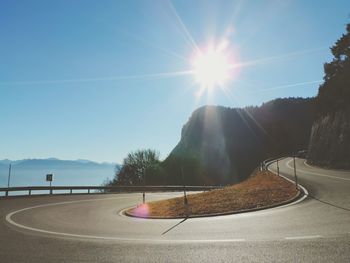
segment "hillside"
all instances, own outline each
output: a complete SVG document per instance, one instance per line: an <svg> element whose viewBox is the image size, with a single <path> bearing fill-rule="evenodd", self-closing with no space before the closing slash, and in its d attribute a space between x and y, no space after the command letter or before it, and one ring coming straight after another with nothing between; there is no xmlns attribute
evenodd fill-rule
<svg viewBox="0 0 350 263"><path fill-rule="evenodd" d="M175 184L182 183L181 168L187 184L223 184L241 182L266 158L280 154L294 152L307 147L310 135L311 126L315 116L313 99L289 98L287 99L278 99L265 103L259 107L235 108L228 108L217 106L205 106L196 110L184 126L181 133L181 140L168 157L163 164L165 168L168 183Z"/></svg>
<svg viewBox="0 0 350 263"><path fill-rule="evenodd" d="M308 162L312 164L333 168L341 168L350 169L350 23L347 26L347 33L340 38L331 49L332 53L334 57L332 61L324 65L324 83L320 86L318 95L316 99L316 103L318 114L317 119L313 125L308 154Z"/></svg>

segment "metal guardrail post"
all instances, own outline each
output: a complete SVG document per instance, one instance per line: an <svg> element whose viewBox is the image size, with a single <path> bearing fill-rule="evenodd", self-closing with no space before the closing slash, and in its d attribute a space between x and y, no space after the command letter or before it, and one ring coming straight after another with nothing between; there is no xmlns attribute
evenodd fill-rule
<svg viewBox="0 0 350 263"><path fill-rule="evenodd" d="M9 188L10 187L11 173L12 165L10 162L9 166L8 179L7 187Z"/></svg>

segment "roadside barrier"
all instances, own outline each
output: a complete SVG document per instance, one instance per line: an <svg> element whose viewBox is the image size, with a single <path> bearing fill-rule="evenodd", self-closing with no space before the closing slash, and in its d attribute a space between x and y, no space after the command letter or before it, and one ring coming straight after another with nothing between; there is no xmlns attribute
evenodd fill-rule
<svg viewBox="0 0 350 263"><path fill-rule="evenodd" d="M34 191L44 191L54 195L54 191L67 191L69 192L64 194L73 194L74 190L76 194L77 191L86 191L84 193L90 194L93 193L110 193L133 192L156 192L179 191L183 191L184 186L50 186L30 186L26 187L10 187L0 188L0 194L1 192L5 193L5 196L9 196L9 193L12 192L26 191L28 193L25 195L32 195ZM186 191L206 191L221 188L221 186L186 186ZM78 193L82 195L82 192Z"/></svg>

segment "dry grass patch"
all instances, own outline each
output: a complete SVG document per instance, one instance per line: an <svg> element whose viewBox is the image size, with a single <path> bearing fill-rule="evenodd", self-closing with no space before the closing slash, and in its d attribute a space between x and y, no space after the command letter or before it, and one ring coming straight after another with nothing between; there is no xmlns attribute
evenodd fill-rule
<svg viewBox="0 0 350 263"><path fill-rule="evenodd" d="M287 201L295 197L299 192L292 183L268 171L260 171L255 173L252 177L238 184L219 189L201 193L188 195L188 211L190 216L196 216L213 214L239 212L240 211L264 207L271 206ZM166 218L179 217L186 217L186 211L183 197L179 197L165 200L150 202L132 209L129 209L126 213L130 215L142 217L162 217Z"/></svg>

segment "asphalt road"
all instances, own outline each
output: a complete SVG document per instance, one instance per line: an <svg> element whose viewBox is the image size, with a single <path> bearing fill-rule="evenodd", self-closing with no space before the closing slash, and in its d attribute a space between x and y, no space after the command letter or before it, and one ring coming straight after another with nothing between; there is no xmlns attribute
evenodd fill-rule
<svg viewBox="0 0 350 263"><path fill-rule="evenodd" d="M297 159L297 173L299 181L309 192L309 196L300 202L282 207L236 215L180 220L156 220L131 218L121 215L120 210L142 202L141 194L78 195L70 196L41 196L4 198L0 198L0 262L350 262L350 172L325 170L305 165L303 159ZM279 162L281 174L294 179L292 159L288 158ZM181 193L146 194L148 200L164 199ZM269 168L276 170L275 162Z"/></svg>

